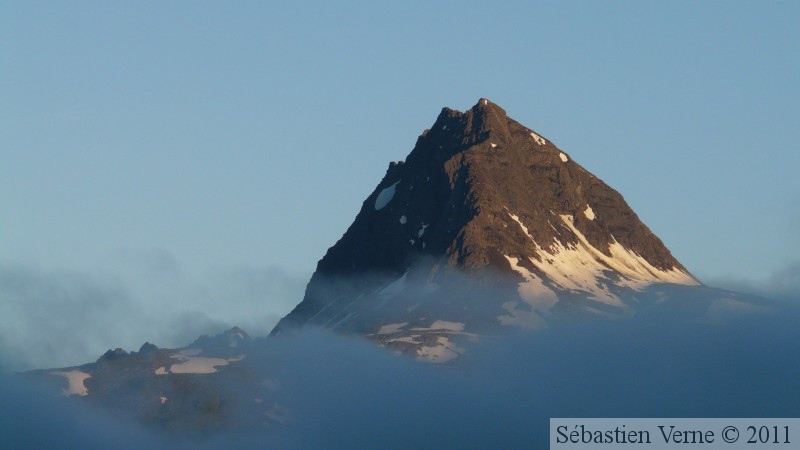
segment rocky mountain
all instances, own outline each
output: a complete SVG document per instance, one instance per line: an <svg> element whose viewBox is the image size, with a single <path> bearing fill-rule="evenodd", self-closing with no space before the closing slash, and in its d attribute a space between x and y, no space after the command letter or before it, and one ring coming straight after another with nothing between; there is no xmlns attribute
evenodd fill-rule
<svg viewBox="0 0 800 450"><path fill-rule="evenodd" d="M287 414L274 396L277 381L272 380L268 364L253 365L250 355L270 353L263 343L257 343L237 326L216 336L202 336L186 347L175 349L160 348L150 343L143 344L139 350L129 352L119 348L107 352L95 362L73 367L27 372L28 378L64 396L75 397L120 417L131 417L157 430L193 435L221 430L249 429L283 423Z"/></svg>
<svg viewBox="0 0 800 450"><path fill-rule="evenodd" d="M425 361L460 366L474 347L486 341L499 350L529 330L570 322L595 318L648 317L641 323L692 323L701 327L743 315L771 311L769 302L701 285L634 213L621 196L543 136L509 118L502 108L483 98L466 113L444 108L430 130L425 130L404 162L391 163L383 179L366 199L352 225L319 262L301 302L275 327L270 338L253 339L238 326L215 336L202 336L184 348L165 349L146 342L137 352L111 348L96 361L79 366L29 372L25 376L44 385L46 390L118 415L132 417L151 428L182 435L244 430L282 429L293 413L286 403L306 404L306 411L352 401L338 383L327 384L329 373L308 377L322 366L337 372L343 356L358 358L362 354L389 366L402 359L348 336L364 337L381 347ZM365 376L361 381L395 377L394 369ZM349 385L351 372L337 382ZM319 342L332 346L319 351Z"/></svg>
<svg viewBox="0 0 800 450"><path fill-rule="evenodd" d="M538 328L565 314L624 315L655 286L700 284L636 215L620 194L581 166L549 139L509 118L503 109L485 98L465 112L444 108L431 128L423 132L405 161L391 163L383 179L364 202L352 225L319 262L301 303L278 323L274 336L299 327L316 326L367 336L383 345L435 361L451 359L463 348L452 341L474 340L478 335L504 333L506 328Z"/></svg>

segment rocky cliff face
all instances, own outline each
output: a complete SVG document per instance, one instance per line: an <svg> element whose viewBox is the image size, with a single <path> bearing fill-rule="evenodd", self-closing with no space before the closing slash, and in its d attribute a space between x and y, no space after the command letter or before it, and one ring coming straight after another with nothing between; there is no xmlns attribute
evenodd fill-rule
<svg viewBox="0 0 800 450"><path fill-rule="evenodd" d="M302 302L278 324L273 334L299 326L312 325L375 336L387 325L430 329L436 321L451 322L464 333L504 326L539 327L551 312L568 309L611 314L626 309L626 300L655 283L699 284L628 206L621 195L571 159L548 139L508 117L503 109L483 98L466 113L444 108L431 128L423 132L405 162L391 163L384 178L364 203L353 224L319 262Z"/></svg>

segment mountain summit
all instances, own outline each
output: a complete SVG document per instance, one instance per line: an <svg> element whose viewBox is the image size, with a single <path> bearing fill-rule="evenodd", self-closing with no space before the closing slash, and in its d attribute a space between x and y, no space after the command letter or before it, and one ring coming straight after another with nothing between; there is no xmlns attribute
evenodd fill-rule
<svg viewBox="0 0 800 450"><path fill-rule="evenodd" d="M146 342L139 351L109 350L95 362L65 368L33 371L25 375L50 391L136 418L145 425L166 431L207 433L271 428L303 416L302 406L296 412L284 402L319 409L319 398L338 403L341 396L326 397L345 366L371 382L375 373L384 373L388 359L369 359L382 367L378 371L356 366L363 356L357 346L340 347L328 333L294 333L299 328L323 328L365 338L385 348L431 362L465 365L482 358L459 357L474 350L477 342L501 345L483 347L491 352L505 347L504 336L588 317L650 316L654 324L690 322L704 326L776 311L769 301L703 286L672 256L662 242L643 224L618 193L580 166L548 139L510 119L500 107L483 98L466 113L444 108L431 129L424 131L405 162L391 163L384 177L365 201L353 224L319 262L301 303L272 330L278 338L254 339L237 326L215 336L202 336L184 348L160 348ZM571 359L545 359L541 372L534 372L529 382L539 386L556 365ZM310 376L308 367L335 367L333 378ZM308 353L319 343L334 345ZM327 358L332 348L340 362ZM576 366L581 370L597 364ZM354 385L348 374L346 386Z"/></svg>
<svg viewBox="0 0 800 450"><path fill-rule="evenodd" d="M485 98L465 112L444 108L431 128L423 132L405 161L391 163L381 182L364 202L353 224L319 262L302 302L276 326L273 335L294 327L312 325L374 336L416 328L420 331L428 330L438 322L462 332L507 325L537 328L551 312L566 309L605 314L626 310L626 301L656 282L697 286L698 282L628 206L621 195L577 163L547 138L509 118L503 109ZM442 281L459 273L477 283L459 294ZM413 333L395 338L417 343ZM496 288L512 286L511 293ZM437 292L444 285L449 292ZM456 286L464 289L463 279Z"/></svg>

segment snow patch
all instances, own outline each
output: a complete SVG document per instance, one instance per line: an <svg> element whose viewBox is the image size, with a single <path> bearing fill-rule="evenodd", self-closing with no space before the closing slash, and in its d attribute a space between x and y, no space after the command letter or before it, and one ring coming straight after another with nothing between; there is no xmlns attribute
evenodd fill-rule
<svg viewBox="0 0 800 450"><path fill-rule="evenodd" d="M402 323L394 323L381 326L381 327L376 334L382 335L383 334L392 334L396 332L401 330L404 326L408 325L408 322L404 322Z"/></svg>
<svg viewBox="0 0 800 450"><path fill-rule="evenodd" d="M402 224L406 224L407 222L407 217L404 215L402 215L399 220L399 223Z"/></svg>
<svg viewBox="0 0 800 450"><path fill-rule="evenodd" d="M376 198L374 206L375 210L380 210L386 206L393 198L395 194L397 185L401 181L398 181L386 188L381 191Z"/></svg>
<svg viewBox="0 0 800 450"><path fill-rule="evenodd" d="M562 152L558 154L560 155L559 156L563 163L564 162L568 162L569 160L567 156Z"/></svg>
<svg viewBox="0 0 800 450"><path fill-rule="evenodd" d="M525 227L520 223L523 230L535 246L541 261L534 258L528 258L529 262L546 276L554 284L566 290L590 293L593 299L612 305L622 307L623 303L604 286L598 284L598 280L604 278L603 270L607 270L582 246L575 248L568 248L555 239L550 251L543 249L533 238Z"/></svg>
<svg viewBox="0 0 800 450"><path fill-rule="evenodd" d="M519 220L519 217L509 212L508 211L509 216L516 222L527 236L533 241L533 239L530 235L529 231L525 225Z"/></svg>
<svg viewBox="0 0 800 450"><path fill-rule="evenodd" d="M634 252L625 248L612 236L613 241L609 247L611 258L607 257L601 252L590 245L583 234L575 228L572 217L568 215L561 215L562 220L576 235L580 239L581 243L597 255L596 257L609 267L630 280L626 284L623 280L620 284L639 290L653 283L668 283L688 285L697 285L701 284L688 274L676 268L669 270L662 270L655 267L642 257Z"/></svg>
<svg viewBox="0 0 800 450"><path fill-rule="evenodd" d="M498 147L497 146L497 144L493 143L491 143L491 147L494 148Z"/></svg>
<svg viewBox="0 0 800 450"><path fill-rule="evenodd" d="M88 390L83 382L87 379L92 377L91 375L76 369L77 370L65 371L57 371L51 372L51 375L64 376L68 382L68 387L62 390L62 394L65 396L75 395L84 396L88 395Z"/></svg>
<svg viewBox="0 0 800 450"><path fill-rule="evenodd" d="M509 216L515 221L534 244L539 258L528 258L529 262L544 275L553 284L565 290L590 294L590 298L613 306L624 307L622 301L608 289L611 284L639 291L654 283L669 283L689 285L699 284L693 277L677 268L661 270L653 266L639 255L625 248L612 237L613 242L609 246L610 257L591 245L586 238L574 225L574 218L570 215L561 215L560 219L579 241L575 244L566 245L555 239L547 250L535 241L518 217L509 212ZM609 278L607 273L611 271L616 272L618 277ZM509 258L512 267L519 266L518 262ZM538 284L530 283L531 288L539 288ZM527 274L522 273L527 280Z"/></svg>
<svg viewBox="0 0 800 450"><path fill-rule="evenodd" d="M429 225L429 224L422 223L421 229L417 232L417 237L420 238L422 237L426 229Z"/></svg>
<svg viewBox="0 0 800 450"><path fill-rule="evenodd" d="M544 310L549 310L558 302L558 298L554 291L544 285L543 280L519 264L520 259L508 256L505 256L512 268L523 277L525 281L519 283L518 292L523 301L533 308Z"/></svg>
<svg viewBox="0 0 800 450"><path fill-rule="evenodd" d="M225 359L221 358L202 357L194 356L187 356L183 351L171 357L182 362L171 365L169 372L177 374L208 374L218 372L217 367L228 365L231 362L243 360L244 354L234 358Z"/></svg>
<svg viewBox="0 0 800 450"><path fill-rule="evenodd" d="M594 220L596 216L595 215L592 209L588 204L586 208L584 211L584 215L590 220Z"/></svg>
<svg viewBox="0 0 800 450"><path fill-rule="evenodd" d="M423 360L434 363L443 363L452 360L465 351L461 348L450 342L448 338L444 336L438 336L435 345L431 346L424 346L417 349L417 358Z"/></svg>
<svg viewBox="0 0 800 450"><path fill-rule="evenodd" d="M538 145L545 145L546 143L545 139L533 132L530 133L531 136Z"/></svg>
<svg viewBox="0 0 800 450"><path fill-rule="evenodd" d="M165 396L160 396L160 400L161 404L163 404L169 399Z"/></svg>

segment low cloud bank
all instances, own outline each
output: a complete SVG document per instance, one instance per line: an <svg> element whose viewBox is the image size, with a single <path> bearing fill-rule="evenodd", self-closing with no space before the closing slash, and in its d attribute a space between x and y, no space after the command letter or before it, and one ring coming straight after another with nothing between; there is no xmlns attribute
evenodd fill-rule
<svg viewBox="0 0 800 450"><path fill-rule="evenodd" d="M776 271L771 274L764 280L759 281L753 280L747 280L732 278L721 278L710 280L709 284L722 287L736 291L754 294L791 303L800 301L800 261L795 261Z"/></svg>
<svg viewBox="0 0 800 450"><path fill-rule="evenodd" d="M183 347L202 334L214 334L238 324L252 335L266 335L283 314L301 299L306 280L273 267L222 267L210 269L198 276L185 275L169 253L159 252L135 257L126 255L100 273L92 273L63 270L48 270L16 264L0 264L0 362L6 370L20 370L77 365L93 361L108 349L119 347L134 351L147 341L166 347Z"/></svg>
<svg viewBox="0 0 800 450"><path fill-rule="evenodd" d="M691 309L661 307L662 312L623 319L584 320L518 335L485 337L451 368L423 363L376 346L362 339L313 330L257 341L248 348L246 359L220 368L221 373L237 370L221 387L230 402L252 406L228 411L222 419L233 430L186 435L160 432L91 406L91 396L64 398L27 384L23 377L0 376L0 440L6 448L238 448L337 449L366 448L547 448L550 417L800 417L800 360L794 357L796 343L800 341L800 310L792 266L772 284L780 301L750 305L731 298L712 304L706 316L694 317ZM22 349L51 357L86 342L100 344L100 352L129 332L138 341L149 340L165 347L163 331L182 338L181 346L232 317L222 306L195 313L177 308L163 314L160 303L176 292L193 292L192 298L201 299L253 296L252 303L243 302L241 311L257 310L264 288L285 274L266 270L220 270L195 289L186 289L180 271L158 270L167 274L154 288L156 301L145 308L130 285L71 273L44 273L23 268L1 266L0 280L4 301L0 317L22 318L24 322L3 322L0 367L14 367ZM51 328L36 326L36 317L65 318ZM286 423L263 420L271 406ZM669 298L675 305L693 303L694 298ZM295 285L288 281L279 288L290 292Z"/></svg>
<svg viewBox="0 0 800 450"><path fill-rule="evenodd" d="M7 449L136 449L147 448L156 449L167 448L167 441L162 437L151 433L132 421L117 419L72 399L55 396L43 392L39 386L29 384L19 377L6 375L0 375L0 439L0 447Z"/></svg>
<svg viewBox="0 0 800 450"><path fill-rule="evenodd" d="M2 383L4 426L0 440L42 448L108 448L110 443L126 443L135 432L138 447L196 448L447 448L546 448L550 417L798 417L800 406L795 400L800 393L800 364L792 350L800 338L797 309L787 308L768 314L739 315L724 324L656 318L586 322L511 337L486 339L471 351L463 366L447 367L426 364L387 351L357 338L350 338L319 331L307 331L290 337L261 340L242 363L252 372L270 380L273 398L286 413L287 423L228 433L224 432L188 439L145 431L135 424L106 418L77 402L68 402L18 387L19 381ZM236 401L252 401L252 392L234 382L226 387ZM225 418L235 425L259 418L235 415Z"/></svg>

